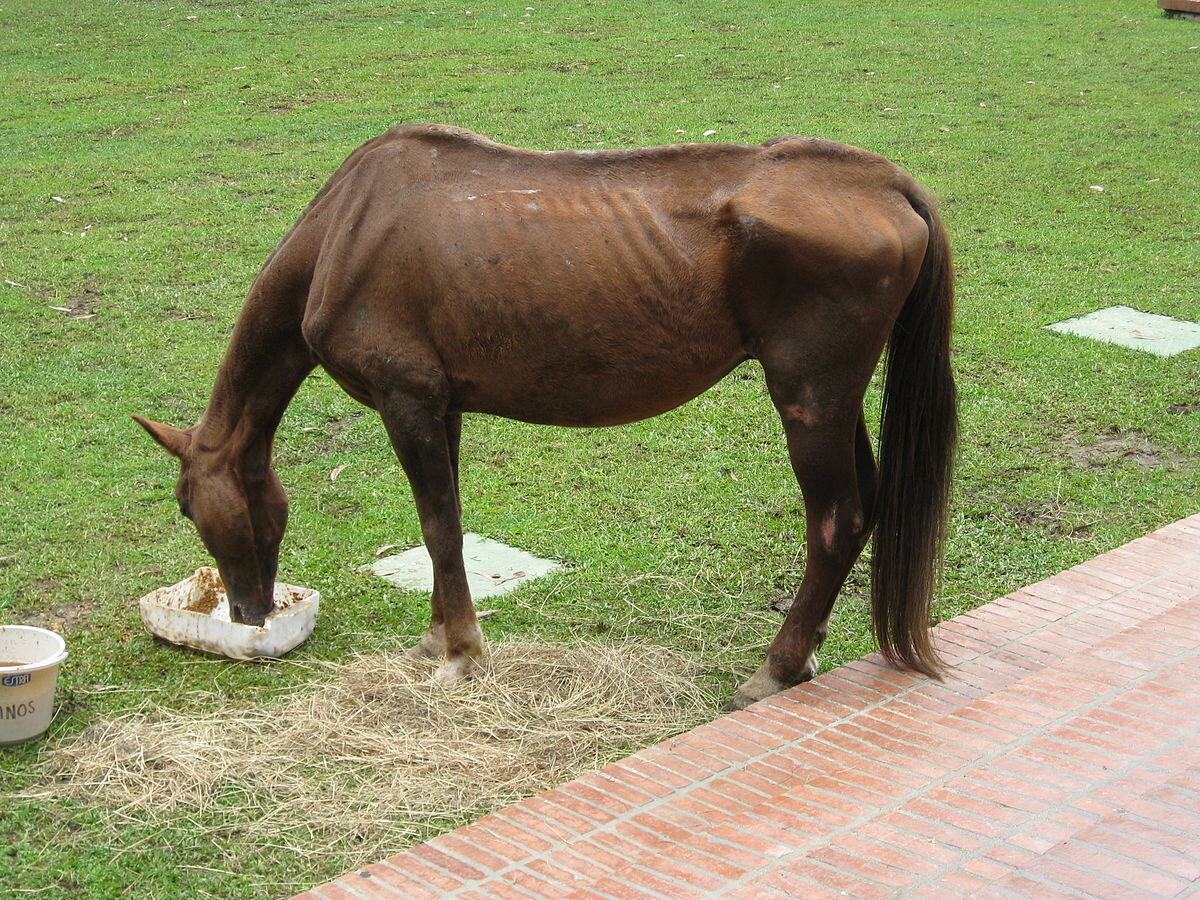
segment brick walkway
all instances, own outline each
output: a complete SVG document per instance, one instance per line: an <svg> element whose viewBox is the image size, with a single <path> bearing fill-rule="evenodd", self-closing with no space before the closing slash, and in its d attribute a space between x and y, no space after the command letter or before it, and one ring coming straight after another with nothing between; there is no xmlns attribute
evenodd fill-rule
<svg viewBox="0 0 1200 900"><path fill-rule="evenodd" d="M705 726L304 894L296 900L386 898L685 900L689 898L1078 897L1200 897L1200 520L1199 514L938 626L937 643L955 670L941 683L895 673L870 656Z"/></svg>

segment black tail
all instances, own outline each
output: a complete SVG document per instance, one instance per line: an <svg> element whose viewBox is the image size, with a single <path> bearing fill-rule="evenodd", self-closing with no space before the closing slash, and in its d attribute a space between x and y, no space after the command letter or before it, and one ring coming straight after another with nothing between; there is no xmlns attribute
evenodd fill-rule
<svg viewBox="0 0 1200 900"><path fill-rule="evenodd" d="M950 364L950 342L953 314L953 264L945 228L934 206L918 191L909 196L914 209L928 224L929 240L919 276L895 324L888 347L880 436L880 479L872 561L872 613L874 634L886 659L894 665L937 677L943 666L930 640L930 600L937 582L945 537L948 497L957 438L957 395Z"/></svg>

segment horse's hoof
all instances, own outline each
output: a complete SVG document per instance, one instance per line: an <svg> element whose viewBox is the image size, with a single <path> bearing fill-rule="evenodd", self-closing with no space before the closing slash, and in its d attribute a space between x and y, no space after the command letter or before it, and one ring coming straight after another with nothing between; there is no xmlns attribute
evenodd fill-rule
<svg viewBox="0 0 1200 900"><path fill-rule="evenodd" d="M433 683L447 686L451 686L459 684L473 676L479 668L479 661L471 656L463 655L445 661L434 673L432 677Z"/></svg>
<svg viewBox="0 0 1200 900"><path fill-rule="evenodd" d="M745 708L759 699L750 696L739 690L721 709L722 714L726 714L738 711Z"/></svg>
<svg viewBox="0 0 1200 900"><path fill-rule="evenodd" d="M730 712L742 709L783 689L785 686L769 675L766 671L767 667L765 663L735 694L731 700L727 703L723 711Z"/></svg>
<svg viewBox="0 0 1200 900"><path fill-rule="evenodd" d="M443 626L437 625L429 628L422 636L419 642L407 651L406 655L411 658L418 659L438 658L444 655L446 651L446 641Z"/></svg>
<svg viewBox="0 0 1200 900"><path fill-rule="evenodd" d="M250 611L245 607L240 604L233 604L230 609L230 620L235 624L240 624L253 627L262 627L266 624L267 613L255 613Z"/></svg>
<svg viewBox="0 0 1200 900"><path fill-rule="evenodd" d="M422 641L405 651L404 655L412 659L426 659L438 656L439 654L428 646Z"/></svg>
<svg viewBox="0 0 1200 900"><path fill-rule="evenodd" d="M724 706L723 712L730 712L743 709L753 703L800 683L811 680L816 670L817 663L815 656L810 656L808 663L795 679L787 682L781 681L773 676L770 671L770 661L765 661L759 668L735 694L733 698Z"/></svg>

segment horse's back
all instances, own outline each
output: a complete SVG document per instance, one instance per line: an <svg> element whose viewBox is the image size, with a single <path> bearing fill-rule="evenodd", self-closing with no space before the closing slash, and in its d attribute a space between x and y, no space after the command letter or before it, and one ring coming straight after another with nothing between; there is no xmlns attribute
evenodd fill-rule
<svg viewBox="0 0 1200 900"><path fill-rule="evenodd" d="M544 254L592 246L611 255L593 263L605 278L622 271L657 279L682 264L707 283L724 280L740 253L757 243L785 243L794 255L808 257L816 268L853 262L892 265L901 244L911 248L923 229L911 202L922 190L904 170L885 158L856 147L814 138L782 137L761 144L686 144L603 151L538 151L504 146L464 130L443 126L399 126L364 147L364 191L377 198L375 213L421 243L421 251L431 262L444 253L450 269L436 274L451 278L462 261L454 251L469 242L495 252L478 256L485 261L499 255L546 274ZM478 261L473 255L463 266L476 269Z"/></svg>

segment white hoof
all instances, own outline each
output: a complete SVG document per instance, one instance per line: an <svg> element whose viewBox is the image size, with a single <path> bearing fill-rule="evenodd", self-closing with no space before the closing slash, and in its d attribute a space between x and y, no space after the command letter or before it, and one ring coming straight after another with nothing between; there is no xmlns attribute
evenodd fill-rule
<svg viewBox="0 0 1200 900"><path fill-rule="evenodd" d="M811 655L803 672L795 682L785 683L778 680L771 675L769 669L769 661L763 663L759 668L735 694L725 708L726 712L742 709L773 694L812 679L817 671L818 662L815 655Z"/></svg>
<svg viewBox="0 0 1200 900"><path fill-rule="evenodd" d="M446 644L443 626L437 625L429 628L423 635L420 641L406 652L409 657L418 659L443 657L446 650Z"/></svg>
<svg viewBox="0 0 1200 900"><path fill-rule="evenodd" d="M765 661L759 668L735 694L726 707L726 711L740 710L787 687L769 674L769 664Z"/></svg>
<svg viewBox="0 0 1200 900"><path fill-rule="evenodd" d="M432 675L432 683L448 686L456 685L473 676L480 666L479 661L471 656L464 655L444 661Z"/></svg>

